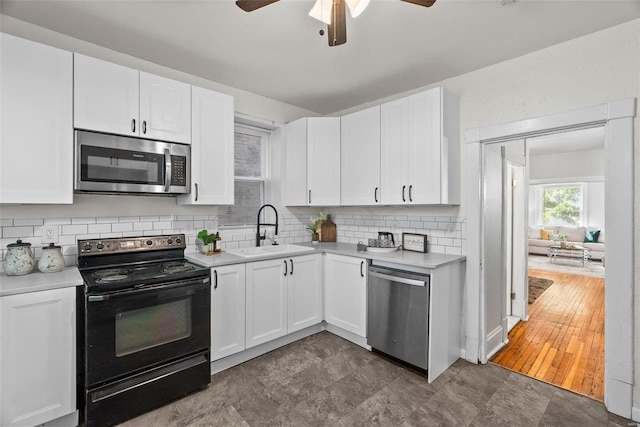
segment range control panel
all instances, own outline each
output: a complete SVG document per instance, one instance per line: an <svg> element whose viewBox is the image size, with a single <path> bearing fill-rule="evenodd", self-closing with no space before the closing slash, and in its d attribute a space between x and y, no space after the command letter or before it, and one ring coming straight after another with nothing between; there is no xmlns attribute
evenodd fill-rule
<svg viewBox="0 0 640 427"><path fill-rule="evenodd" d="M174 235L148 236L118 238L98 239L78 240L78 253L82 255L89 255L110 254L136 252L152 250L173 249L182 249L186 248L186 241L184 233Z"/></svg>

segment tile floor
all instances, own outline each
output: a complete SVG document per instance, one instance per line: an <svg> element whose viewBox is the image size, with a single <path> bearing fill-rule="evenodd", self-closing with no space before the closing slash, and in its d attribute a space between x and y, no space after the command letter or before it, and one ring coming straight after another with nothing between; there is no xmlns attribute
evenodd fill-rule
<svg viewBox="0 0 640 427"><path fill-rule="evenodd" d="M433 383L429 385L424 376L359 347L328 332L321 332L213 376L211 387L122 424L127 427L170 426L317 426L324 425L351 426L499 426L628 426L636 424L607 412L602 403L529 378L494 365L475 365L460 359Z"/></svg>

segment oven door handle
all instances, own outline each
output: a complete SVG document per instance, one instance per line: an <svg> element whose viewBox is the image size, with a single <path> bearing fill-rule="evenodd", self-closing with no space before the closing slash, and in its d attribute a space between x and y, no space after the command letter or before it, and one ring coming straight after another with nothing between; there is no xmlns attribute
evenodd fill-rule
<svg viewBox="0 0 640 427"><path fill-rule="evenodd" d="M122 291L100 295L90 295L86 298L88 302L100 302L107 301L110 299L124 297L128 297L149 292L160 291L169 291L176 290L180 288L189 287L185 292L186 295L193 294L198 289L203 287L210 286L210 278L209 277L195 281L190 280L168 284L143 286L145 285L139 285L135 289Z"/></svg>

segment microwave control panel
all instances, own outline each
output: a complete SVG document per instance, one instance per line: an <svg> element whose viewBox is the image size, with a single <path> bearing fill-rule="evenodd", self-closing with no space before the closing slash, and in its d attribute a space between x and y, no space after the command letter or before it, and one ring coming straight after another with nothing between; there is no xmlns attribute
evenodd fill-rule
<svg viewBox="0 0 640 427"><path fill-rule="evenodd" d="M171 185L174 186L183 186L183 187L187 185L186 168L186 156L181 156L171 155L172 168Z"/></svg>

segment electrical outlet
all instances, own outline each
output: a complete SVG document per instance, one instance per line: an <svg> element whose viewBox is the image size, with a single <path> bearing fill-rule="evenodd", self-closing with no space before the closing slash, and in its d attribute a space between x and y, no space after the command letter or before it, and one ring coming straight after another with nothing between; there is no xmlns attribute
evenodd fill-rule
<svg viewBox="0 0 640 427"><path fill-rule="evenodd" d="M41 239L42 243L57 243L58 239L58 225L43 225L41 233Z"/></svg>

